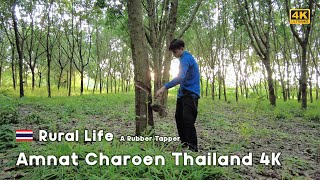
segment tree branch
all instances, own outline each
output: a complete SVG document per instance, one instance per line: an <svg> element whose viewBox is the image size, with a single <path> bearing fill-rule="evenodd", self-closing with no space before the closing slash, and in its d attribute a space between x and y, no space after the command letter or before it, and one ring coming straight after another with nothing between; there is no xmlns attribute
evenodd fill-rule
<svg viewBox="0 0 320 180"><path fill-rule="evenodd" d="M191 16L190 17L188 21L185 25L180 32L179 32L177 37L180 38L182 37L186 30L190 27L193 20L203 0L197 0L197 2L196 6L193 11Z"/></svg>
<svg viewBox="0 0 320 180"><path fill-rule="evenodd" d="M290 23L290 27L293 34L296 38L301 46L303 46L303 41L295 29L292 23L291 25ZM288 19L290 15L289 8L289 4L288 0L285 0L286 10L288 15Z"/></svg>

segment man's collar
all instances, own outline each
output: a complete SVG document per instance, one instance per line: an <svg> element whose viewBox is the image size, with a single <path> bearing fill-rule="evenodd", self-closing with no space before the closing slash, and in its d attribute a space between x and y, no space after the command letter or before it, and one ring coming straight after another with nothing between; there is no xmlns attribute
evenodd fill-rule
<svg viewBox="0 0 320 180"><path fill-rule="evenodd" d="M185 49L180 57L180 60L187 52Z"/></svg>

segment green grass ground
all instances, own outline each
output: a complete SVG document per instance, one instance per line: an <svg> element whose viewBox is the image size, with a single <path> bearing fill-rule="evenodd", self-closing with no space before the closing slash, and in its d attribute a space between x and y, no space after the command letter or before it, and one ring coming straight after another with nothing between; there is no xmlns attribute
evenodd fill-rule
<svg viewBox="0 0 320 180"><path fill-rule="evenodd" d="M314 179L320 176L320 101L309 104L308 109L304 111L300 110L300 105L295 101L285 102L278 100L276 108L270 107L267 100L257 99L242 99L237 103L230 97L229 103L204 97L199 100L199 112L196 125L200 150L199 154L205 154L209 152L216 152L222 155L247 155L249 151L253 153L253 166L230 166L226 167L216 166L175 166L171 152L182 150L178 143L130 142L120 142L115 139L112 143L104 141L92 143L76 142L42 142L34 141L30 143L15 143L15 129L32 129L35 133L40 129L45 129L51 131L72 132L76 129L103 129L114 134L118 138L122 135L134 135L135 130L134 97L134 93L104 94L95 94L87 93L82 96L65 96L66 92L54 90L52 98L47 98L45 89L35 90L34 92L27 90L26 97L19 99L16 91L8 90L0 90L0 121L1 125L0 136L0 179L11 179L15 178L30 179L149 179L263 179L271 178L278 179ZM41 166L37 167L15 166L20 151L35 155L39 154L44 155L52 154L58 156L65 155L75 152L81 156L89 152L102 152L111 156L120 154L137 155L164 155L167 161L165 166L134 166L130 164L126 166L90 166L80 162L80 166ZM158 135L177 136L174 118L175 104L175 92L170 90L168 108L169 115L165 118L160 118L155 114L155 133ZM278 166L259 164L261 152L269 154L281 152L280 161L282 165Z"/></svg>

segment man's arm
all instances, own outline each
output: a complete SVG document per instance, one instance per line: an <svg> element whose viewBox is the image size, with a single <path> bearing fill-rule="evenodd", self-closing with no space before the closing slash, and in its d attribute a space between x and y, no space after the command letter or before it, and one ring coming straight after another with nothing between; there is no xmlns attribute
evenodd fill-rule
<svg viewBox="0 0 320 180"><path fill-rule="evenodd" d="M181 81L185 79L187 71L189 67L189 63L187 59L183 59L180 63L180 68L178 76L174 78L174 79L169 82L165 84L166 89L169 89L175 86L181 82Z"/></svg>
<svg viewBox="0 0 320 180"><path fill-rule="evenodd" d="M175 86L185 79L187 71L189 67L189 63L187 59L182 59L184 60L181 60L180 64L180 68L178 76L174 78L174 79L167 83L161 88L156 92L156 97L157 97L165 91L163 90L169 89Z"/></svg>

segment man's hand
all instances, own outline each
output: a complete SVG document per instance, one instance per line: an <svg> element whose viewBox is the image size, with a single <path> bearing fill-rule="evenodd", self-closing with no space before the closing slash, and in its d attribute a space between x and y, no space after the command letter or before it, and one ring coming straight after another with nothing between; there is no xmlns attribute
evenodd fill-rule
<svg viewBox="0 0 320 180"><path fill-rule="evenodd" d="M166 89L164 85L163 87L162 87L156 92L155 96L156 100Z"/></svg>

